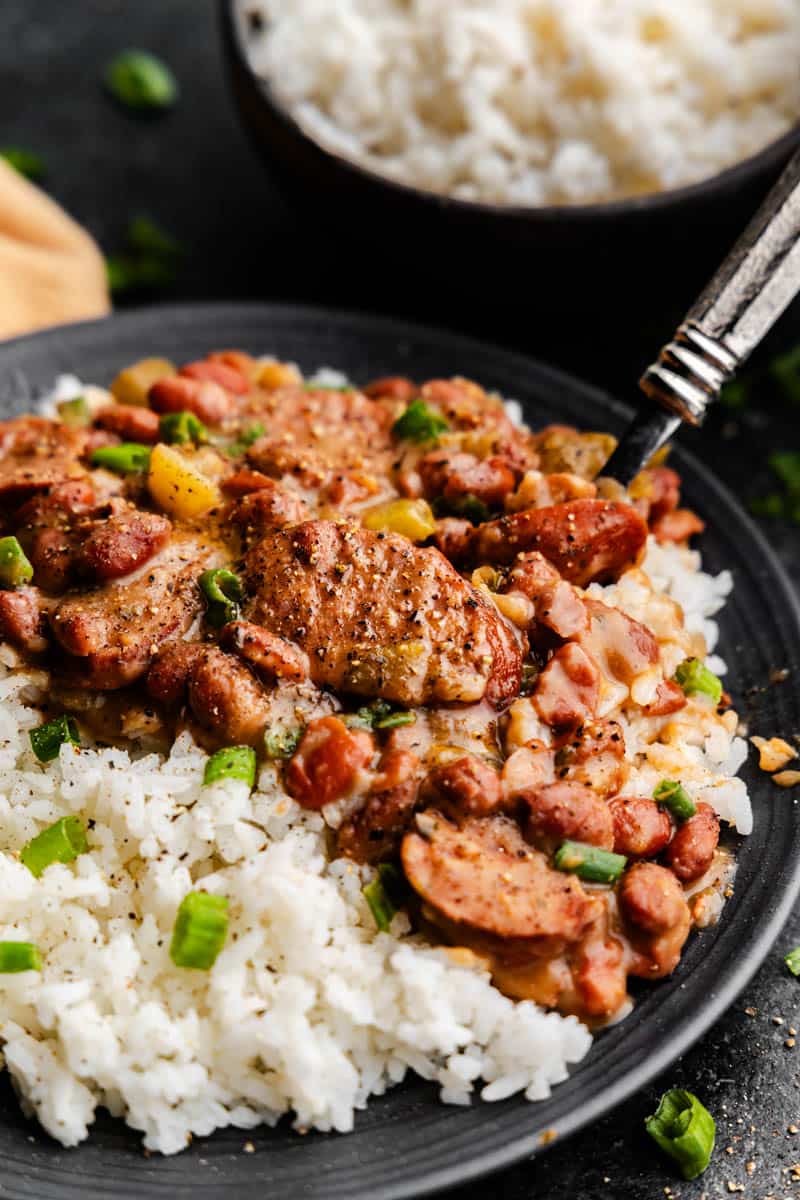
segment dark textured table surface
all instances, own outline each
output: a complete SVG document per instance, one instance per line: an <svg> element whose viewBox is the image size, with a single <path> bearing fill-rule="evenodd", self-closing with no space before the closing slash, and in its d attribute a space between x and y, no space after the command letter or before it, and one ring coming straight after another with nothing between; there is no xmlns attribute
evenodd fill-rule
<svg viewBox="0 0 800 1200"><path fill-rule="evenodd" d="M674 314L662 314L643 288L646 329L609 359L598 356L577 322L566 331L547 322L545 305L522 333L514 280L487 289L487 306L461 313L443 285L436 297L422 299L414 285L412 252L407 279L383 280L379 263L360 261L357 249L297 222L239 132L221 65L213 0L83 0L76 6L49 0L2 0L0 7L0 143L40 151L47 163L45 186L91 230L107 252L120 248L129 217L146 212L180 236L191 252L168 299L274 298L323 302L419 317L503 340L623 394L647 358L669 334ZM639 1200L666 1195L691 1200L741 1194L755 1198L800 1197L800 1039L794 1048L794 1025L800 1026L800 985L784 968L781 954L800 941L800 914L795 916L757 976L718 1026L659 1081L598 1125L539 1159L457 1194L460 1200L570 1196L572 1200ZM744 410L719 409L702 432L686 440L744 500L771 488L766 456L775 448L800 450L799 410L784 407L766 384L755 385L755 397ZM717 1117L718 1149L703 1179L690 1184L678 1180L643 1133L642 1123L661 1091L677 1083L700 1094ZM166 58L179 77L183 93L179 107L158 121L133 121L104 98L97 80L110 55L127 46L141 46ZM800 587L797 527L774 520L761 526ZM772 352L800 340L800 309L794 307L752 366L762 374ZM515 274L526 273L527 264L514 264ZM613 295L603 294L597 302L613 303Z"/></svg>

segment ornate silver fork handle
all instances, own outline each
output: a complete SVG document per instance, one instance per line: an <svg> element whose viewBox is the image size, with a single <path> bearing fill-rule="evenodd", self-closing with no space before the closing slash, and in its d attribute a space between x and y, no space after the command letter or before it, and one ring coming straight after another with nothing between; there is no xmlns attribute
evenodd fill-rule
<svg viewBox="0 0 800 1200"><path fill-rule="evenodd" d="M800 289L800 151L796 153L776 186L677 330L675 337L661 351L657 360L644 372L639 386L651 398L689 423L700 424L710 403L717 397L721 388L757 346Z"/></svg>
<svg viewBox="0 0 800 1200"><path fill-rule="evenodd" d="M602 472L627 485L684 421L699 426L709 405L758 344L800 289L800 154L799 150L755 217L666 346L640 379L640 387L655 404L639 412Z"/></svg>

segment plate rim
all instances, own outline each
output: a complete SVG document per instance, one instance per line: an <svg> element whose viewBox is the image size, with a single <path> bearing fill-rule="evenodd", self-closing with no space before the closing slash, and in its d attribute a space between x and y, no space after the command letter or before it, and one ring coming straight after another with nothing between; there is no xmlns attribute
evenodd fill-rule
<svg viewBox="0 0 800 1200"><path fill-rule="evenodd" d="M6 361L14 352L94 333L102 336L121 324L133 327L159 320L176 327L202 316L231 321L263 315L264 319L315 320L334 326L353 328L435 344L458 355L458 349L501 357L503 363L530 373L554 386L566 382L573 392L591 398L622 421L630 419L634 409L597 386L568 371L499 344L442 327L349 309L283 302L190 301L131 308L107 317L65 324L22 335L0 343L0 381L2 385ZM594 1123L644 1087L699 1040L727 1011L767 957L800 894L800 858L793 859L780 897L764 923L758 922L758 934L747 955L730 966L720 987L648 1057L630 1067L618 1082L603 1086L598 1095L582 1100L559 1119L557 1144ZM418 1180L384 1181L374 1194L382 1200L409 1200L468 1185L545 1151L548 1147L534 1134L515 1137L494 1150L482 1153L479 1161L469 1160L450 1166L428 1168ZM783 613L800 636L800 600L785 569L767 540L731 491L706 468L695 454L677 445L674 458L704 480L703 484L721 508L735 514L738 525L758 550L777 591L774 611Z"/></svg>

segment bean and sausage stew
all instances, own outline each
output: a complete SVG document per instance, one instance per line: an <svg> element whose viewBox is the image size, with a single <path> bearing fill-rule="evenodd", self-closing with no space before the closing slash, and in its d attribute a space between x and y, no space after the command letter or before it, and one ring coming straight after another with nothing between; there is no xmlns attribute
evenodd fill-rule
<svg viewBox="0 0 800 1200"><path fill-rule="evenodd" d="M679 477L663 463L645 470L628 491L601 475L614 439L555 425L534 434L513 424L499 398L466 379L378 379L362 389L310 385L288 364L227 350L178 368L151 358L123 370L107 393L94 389L58 405L57 417L23 416L0 423L0 636L19 660L48 672L51 711L74 718L99 741L166 747L187 726L208 750L247 745L279 765L286 793L329 817L331 852L360 864L385 864L413 924L432 940L486 963L500 989L600 1023L621 1010L631 975L653 980L674 970L693 921L692 890L718 859L719 819L668 779L652 795L628 790L624 712L657 725L694 704L723 713L725 698L684 684L703 670L700 644L679 673L664 671L657 633L599 597L599 588L638 568L648 540L683 541L703 528L695 514L679 506ZM675 604L664 620L682 624Z"/></svg>

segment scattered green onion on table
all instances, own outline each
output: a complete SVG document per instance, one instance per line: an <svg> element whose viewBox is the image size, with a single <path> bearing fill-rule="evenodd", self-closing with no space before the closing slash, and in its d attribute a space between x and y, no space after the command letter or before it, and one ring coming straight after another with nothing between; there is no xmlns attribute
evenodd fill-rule
<svg viewBox="0 0 800 1200"><path fill-rule="evenodd" d="M108 65L104 77L106 87L119 103L130 110L145 112L163 110L171 107L178 99L179 89L175 76L167 65L153 54L137 49L121 51Z"/></svg>
<svg viewBox="0 0 800 1200"><path fill-rule="evenodd" d="M714 1148L716 1129L713 1117L695 1095L682 1089L671 1089L662 1096L657 1111L645 1121L646 1130L664 1152L671 1156L679 1166L685 1179L690 1181L703 1173L708 1166Z"/></svg>

